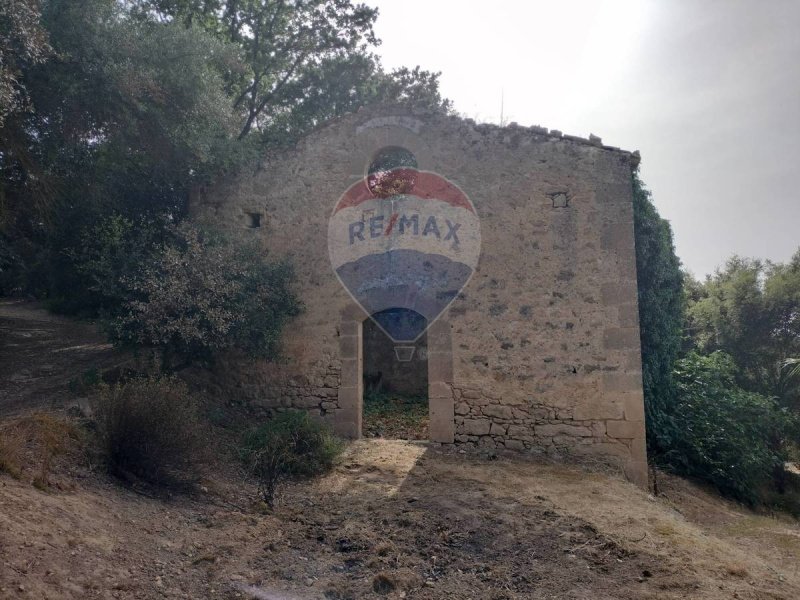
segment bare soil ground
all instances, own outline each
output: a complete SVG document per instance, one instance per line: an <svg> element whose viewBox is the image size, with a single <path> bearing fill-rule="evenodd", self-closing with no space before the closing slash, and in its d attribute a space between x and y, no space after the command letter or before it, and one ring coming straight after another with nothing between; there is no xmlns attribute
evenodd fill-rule
<svg viewBox="0 0 800 600"><path fill-rule="evenodd" d="M660 475L660 496L656 498L624 481L618 474L587 471L579 467L547 463L521 456L501 456L494 460L411 441L372 439L351 443L336 470L319 480L286 487L274 512L264 511L255 500L255 488L239 474L234 464L222 456L195 493L165 498L127 487L103 474L80 455L69 452L53 463L48 485L31 486L35 467L16 479L0 472L0 598L256 598L278 600L389 598L465 599L613 598L800 599L800 525L787 517L759 515L676 478ZM37 376L20 389L18 381L0 380L6 398L30 399L32 405L53 404L49 396L58 386L47 376ZM51 325L55 342L68 348L87 342L80 334ZM30 374L42 373L38 361L52 358L46 344L37 351L17 347L28 359ZM66 361L55 369L62 377L74 370Z"/></svg>
<svg viewBox="0 0 800 600"><path fill-rule="evenodd" d="M70 397L68 386L70 380L78 378L91 369L107 370L127 362L129 358L115 351L94 325L50 314L37 303L18 300L0 299L0 417L16 414L36 408L61 407Z"/></svg>
<svg viewBox="0 0 800 600"><path fill-rule="evenodd" d="M495 461L438 450L419 443L376 439L352 443L337 470L320 480L288 487L274 513L258 510L251 485L234 479L205 481L207 493L164 499L143 496L100 475L78 470L52 476L53 486L46 491L0 474L0 598L262 598L289 600L324 598L516 599L521 598L800 598L800 528L795 520L758 515L719 499L679 479L662 477L665 497L654 498L612 474L590 473L575 467L539 463L519 457L502 457Z"/></svg>

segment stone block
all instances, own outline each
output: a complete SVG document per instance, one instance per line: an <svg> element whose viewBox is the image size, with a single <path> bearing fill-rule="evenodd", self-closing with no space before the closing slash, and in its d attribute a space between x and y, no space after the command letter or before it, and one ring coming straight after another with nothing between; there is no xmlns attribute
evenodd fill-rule
<svg viewBox="0 0 800 600"><path fill-rule="evenodd" d="M490 429L490 435L495 436L500 436L505 437L507 432L507 427L498 423L492 422Z"/></svg>
<svg viewBox="0 0 800 600"><path fill-rule="evenodd" d="M340 387L338 391L338 402L342 411L355 412L361 413L362 403L362 393L361 388L357 386L358 387Z"/></svg>
<svg viewBox="0 0 800 600"><path fill-rule="evenodd" d="M455 431L454 410L454 401L452 396L448 397L430 398L429 403L429 434L431 441L442 443L453 443Z"/></svg>
<svg viewBox="0 0 800 600"><path fill-rule="evenodd" d="M340 356L343 361L349 359L359 359L361 340L359 336L340 336L339 340L340 352Z"/></svg>
<svg viewBox="0 0 800 600"><path fill-rule="evenodd" d="M547 424L545 425L537 425L533 428L537 436L551 437L559 435L564 435L576 437L592 437L592 432L590 428L582 425L560 424Z"/></svg>
<svg viewBox="0 0 800 600"><path fill-rule="evenodd" d="M488 419L465 419L462 425L458 430L468 435L474 435L479 436L484 435L488 435L490 431L491 423Z"/></svg>
<svg viewBox="0 0 800 600"><path fill-rule="evenodd" d="M534 431L532 426L525 426L512 424L508 425L507 434L510 438L527 440L532 438Z"/></svg>
<svg viewBox="0 0 800 600"><path fill-rule="evenodd" d="M642 390L642 377L641 373L604 373L602 377L603 390L607 392L634 392Z"/></svg>
<svg viewBox="0 0 800 600"><path fill-rule="evenodd" d="M369 317L359 305L353 302L349 302L340 312L342 322L351 321L356 321L360 325L363 320Z"/></svg>
<svg viewBox="0 0 800 600"><path fill-rule="evenodd" d="M642 462L647 462L646 441L644 434L640 437L637 437L631 440L630 445L631 456L635 460Z"/></svg>
<svg viewBox="0 0 800 600"><path fill-rule="evenodd" d="M645 417L644 408L644 402L643 393L638 391L625 393L617 397L622 397L624 404L624 419L631 421L644 421Z"/></svg>
<svg viewBox="0 0 800 600"><path fill-rule="evenodd" d="M611 282L602 284L601 289L601 300L606 306L625 304L629 304L637 300L637 288L636 279L627 280Z"/></svg>
<svg viewBox="0 0 800 600"><path fill-rule="evenodd" d="M630 460L631 453L628 447L624 444L620 442L597 442L595 443L585 444L577 446L573 450L575 454L581 455L604 456L612 457L620 459L624 461Z"/></svg>
<svg viewBox="0 0 800 600"><path fill-rule="evenodd" d="M639 327L620 327L618 328L608 328L604 330L604 348L612 350L627 349L640 347Z"/></svg>
<svg viewBox="0 0 800 600"><path fill-rule="evenodd" d="M605 395L599 395L584 399L574 408L574 419L579 421L588 420L624 419L624 404L615 397L609 397Z"/></svg>
<svg viewBox="0 0 800 600"><path fill-rule="evenodd" d="M357 387L362 378L362 367L361 362L357 359L343 359L341 362L341 377L340 386L347 387Z"/></svg>
<svg viewBox="0 0 800 600"><path fill-rule="evenodd" d="M601 237L601 248L605 250L614 250L620 252L631 252L634 247L634 242L633 227L632 223L616 223L606 225L603 230Z"/></svg>
<svg viewBox="0 0 800 600"><path fill-rule="evenodd" d="M341 322L339 329L339 336L357 336L361 335L361 324L359 321L351 320L347 320Z"/></svg>
<svg viewBox="0 0 800 600"><path fill-rule="evenodd" d="M340 436L351 439L358 439L361 435L362 425L360 412L353 414L348 411L340 410L335 412L332 420L334 432Z"/></svg>
<svg viewBox="0 0 800 600"><path fill-rule="evenodd" d="M634 327L638 328L639 324L639 316L638 305L634 303L622 304L618 306L618 315L619 325L622 327Z"/></svg>
<svg viewBox="0 0 800 600"><path fill-rule="evenodd" d="M605 422L601 421L596 421L591 424L591 429L594 437L599 438L603 438L606 434L606 427Z"/></svg>
<svg viewBox="0 0 800 600"><path fill-rule="evenodd" d="M430 325L427 331L427 342L429 352L452 352L452 337L451 326L447 320L440 318Z"/></svg>
<svg viewBox="0 0 800 600"><path fill-rule="evenodd" d="M452 383L454 380L453 357L452 352L434 351L428 351L428 380L432 382L443 382Z"/></svg>
<svg viewBox="0 0 800 600"><path fill-rule="evenodd" d="M446 398L453 399L453 394L452 389L449 384L439 381L430 381L428 387L428 392L429 398Z"/></svg>
<svg viewBox="0 0 800 600"><path fill-rule="evenodd" d="M509 420L513 418L513 412L511 407L493 404L482 407L482 411L483 415L498 419L505 419Z"/></svg>
<svg viewBox="0 0 800 600"><path fill-rule="evenodd" d="M607 435L610 437L620 439L631 439L644 436L644 423L641 421L614 421L610 420L606 422Z"/></svg>
<svg viewBox="0 0 800 600"><path fill-rule="evenodd" d="M511 450L516 451L520 451L520 452L525 450L525 446L523 442L519 440L511 439L505 439L504 444L505 448Z"/></svg>
<svg viewBox="0 0 800 600"><path fill-rule="evenodd" d="M646 461L630 460L624 466L624 471L626 479L640 488L644 490L649 490L649 481L648 466Z"/></svg>

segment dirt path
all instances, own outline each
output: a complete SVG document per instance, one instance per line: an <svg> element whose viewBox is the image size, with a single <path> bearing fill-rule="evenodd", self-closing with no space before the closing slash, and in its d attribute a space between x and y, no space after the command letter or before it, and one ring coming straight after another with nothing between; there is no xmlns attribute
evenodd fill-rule
<svg viewBox="0 0 800 600"><path fill-rule="evenodd" d="M38 408L61 407L70 396L68 386L70 380L79 377L91 369L105 370L123 362L125 358L116 352L92 323L80 322L50 314L37 303L15 300L1 299L0 304L0 417Z"/></svg>
<svg viewBox="0 0 800 600"><path fill-rule="evenodd" d="M800 597L800 580L795 559L800 551L800 528L795 522L759 517L678 480L663 482L670 499L654 499L615 475L591 474L574 467L541 464L517 457L489 461L474 456L446 453L419 443L374 439L353 443L336 471L320 480L287 488L274 514L251 509L252 488L245 484L207 481L208 494L166 501L140 496L98 476L71 477L73 490L44 492L0 474L0 598L248 598L286 600L391 598L464 600L581 599L794 599Z"/></svg>

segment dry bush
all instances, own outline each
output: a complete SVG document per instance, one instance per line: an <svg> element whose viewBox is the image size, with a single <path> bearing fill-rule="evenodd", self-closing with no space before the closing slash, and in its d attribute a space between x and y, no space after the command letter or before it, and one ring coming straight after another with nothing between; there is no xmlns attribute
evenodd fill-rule
<svg viewBox="0 0 800 600"><path fill-rule="evenodd" d="M128 479L132 475L151 483L165 485L185 483L198 478L200 465L204 462L203 426L198 418L196 403L189 394L186 384L174 377L154 376L137 378L112 386L102 386L92 400L102 452L111 473Z"/></svg>
<svg viewBox="0 0 800 600"><path fill-rule="evenodd" d="M28 472L35 487L45 488L50 486L49 478L55 458L79 449L83 444L83 437L80 430L75 425L51 414L39 412L11 419L0 425L0 470L5 472L16 478L23 479Z"/></svg>

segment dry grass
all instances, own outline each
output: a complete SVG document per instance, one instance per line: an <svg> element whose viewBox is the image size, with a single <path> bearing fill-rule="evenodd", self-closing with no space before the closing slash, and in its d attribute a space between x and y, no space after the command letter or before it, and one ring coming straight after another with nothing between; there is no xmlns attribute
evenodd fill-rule
<svg viewBox="0 0 800 600"><path fill-rule="evenodd" d="M27 475L34 486L45 489L50 487L50 476L54 461L57 457L79 450L83 445L83 434L73 423L50 413L37 412L32 414L19 417L3 422L0 426L0 470L18 479L25 479Z"/></svg>
<svg viewBox="0 0 800 600"><path fill-rule="evenodd" d="M160 377L135 378L113 386L101 386L92 398L101 450L111 473L128 480L134 477L151 483L164 485L183 484L196 480L200 474L200 468L207 458L207 430L197 414L197 403L189 393L186 384L175 378Z"/></svg>
<svg viewBox="0 0 800 600"><path fill-rule="evenodd" d="M326 477L288 487L284 504L264 514L244 508L257 491L236 479L218 480L217 493L195 498L179 497L166 503L88 478L67 494L43 494L8 478L0 486L0 528L8 542L0 550L0 598L5 578L13 587L22 583L33 597L83 598L89 590L109 596L122 589L129 597L229 598L238 593L255 598L321 598L347 600L412 597L421 600L457 598L520 600L532 598L642 598L707 600L800 598L796 540L800 541L798 522L758 515L679 479L664 477L661 487L667 495L655 498L618 477L512 456L489 461L477 455L443 452L424 444L377 439L357 441L348 447L340 464Z"/></svg>

